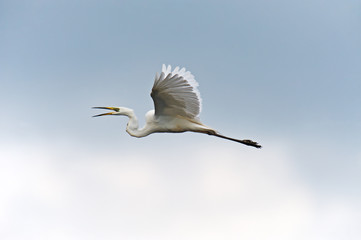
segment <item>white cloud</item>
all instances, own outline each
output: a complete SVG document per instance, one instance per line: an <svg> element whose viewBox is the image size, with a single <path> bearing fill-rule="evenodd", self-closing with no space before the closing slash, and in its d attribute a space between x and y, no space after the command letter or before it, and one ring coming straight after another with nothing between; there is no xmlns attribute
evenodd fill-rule
<svg viewBox="0 0 361 240"><path fill-rule="evenodd" d="M1 152L0 186L2 190L0 194L0 235L8 239L179 239L338 239L342 236L355 240L361 233L356 223L361 221L360 210L357 204L349 199L335 198L318 194L297 176L290 163L292 157L285 148L274 145L261 150L235 147L233 144L217 146L200 146L175 154L173 148L156 156L149 151L124 150L121 155L117 152L106 153L100 150L63 147L52 146L42 143L27 145L2 145Z"/></svg>

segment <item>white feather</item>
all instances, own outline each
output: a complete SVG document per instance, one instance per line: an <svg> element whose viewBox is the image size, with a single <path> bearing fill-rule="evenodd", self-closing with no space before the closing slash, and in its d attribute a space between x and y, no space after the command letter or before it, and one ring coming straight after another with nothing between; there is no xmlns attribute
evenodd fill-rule
<svg viewBox="0 0 361 240"><path fill-rule="evenodd" d="M198 117L201 111L201 99L200 94L197 88L198 84L191 73L184 68L180 69L177 66L172 72L171 65L167 66L163 64L161 73L159 77L157 73L151 95L155 105L155 114L159 116L162 115L176 116L178 115L194 119Z"/></svg>

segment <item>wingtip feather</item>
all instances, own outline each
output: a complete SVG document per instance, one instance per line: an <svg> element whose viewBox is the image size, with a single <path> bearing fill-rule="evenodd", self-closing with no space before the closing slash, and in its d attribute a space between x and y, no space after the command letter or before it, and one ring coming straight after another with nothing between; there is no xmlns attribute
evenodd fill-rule
<svg viewBox="0 0 361 240"><path fill-rule="evenodd" d="M155 82L160 82L169 77L171 79L172 75L176 75L176 74L186 80L192 88L193 89L192 91L196 94L199 104L199 111L197 115L197 117L198 117L202 110L202 99L200 95L200 93L197 87L199 86L198 82L195 79L191 72L186 70L186 68L180 68L179 66L175 67L173 71L171 65L162 64L162 71L158 78L156 79L159 79Z"/></svg>

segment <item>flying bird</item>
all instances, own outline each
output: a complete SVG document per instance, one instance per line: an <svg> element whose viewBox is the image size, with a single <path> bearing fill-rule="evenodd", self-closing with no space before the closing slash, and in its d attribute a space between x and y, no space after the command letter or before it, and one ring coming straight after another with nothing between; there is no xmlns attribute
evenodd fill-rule
<svg viewBox="0 0 361 240"><path fill-rule="evenodd" d="M207 134L259 148L262 148L258 143L247 139L242 140L229 137L222 135L215 130L201 123L199 117L202 105L200 94L197 88L198 84L193 75L184 68L180 69L179 66L172 70L170 65L166 66L163 64L161 73L156 75L153 87L151 92L151 96L153 100L155 109L151 110L146 113L146 123L144 127L139 130L138 120L132 109L121 107L92 107L96 109L106 109L112 111L94 116L95 117L111 115L122 116L127 116L129 119L126 129L127 133L134 137L144 137L156 132L178 133L187 131Z"/></svg>

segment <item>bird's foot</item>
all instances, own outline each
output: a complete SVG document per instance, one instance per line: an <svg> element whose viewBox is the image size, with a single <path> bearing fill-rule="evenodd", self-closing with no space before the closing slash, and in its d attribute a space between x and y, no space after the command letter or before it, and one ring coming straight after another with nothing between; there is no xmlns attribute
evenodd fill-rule
<svg viewBox="0 0 361 240"><path fill-rule="evenodd" d="M256 147L257 148L261 148L262 146L258 144L258 143L251 140L245 139L246 140L241 140L243 144L244 143L246 145Z"/></svg>

